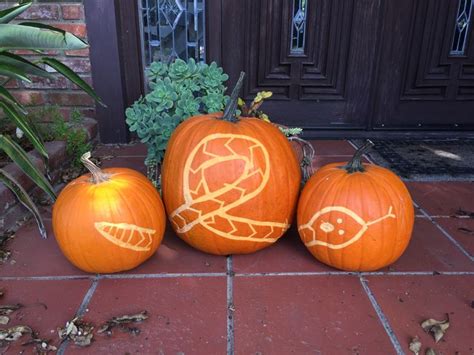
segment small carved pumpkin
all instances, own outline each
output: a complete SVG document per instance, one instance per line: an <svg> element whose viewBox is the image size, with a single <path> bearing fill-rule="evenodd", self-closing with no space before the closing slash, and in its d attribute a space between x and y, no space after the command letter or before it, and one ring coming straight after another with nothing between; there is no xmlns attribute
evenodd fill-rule
<svg viewBox="0 0 474 355"><path fill-rule="evenodd" d="M390 170L374 165L361 163L362 154L373 145L370 142L356 152L350 163L332 163L321 168L308 182L302 192L298 205L297 220L300 237L313 256L321 262L339 269L350 271L370 271L384 267L396 261L402 254L410 241L414 220L414 210L410 194L401 180Z"/></svg>
<svg viewBox="0 0 474 355"><path fill-rule="evenodd" d="M272 124L256 118L236 118L235 114L237 98L243 79L242 73L225 112L192 117L179 125L169 141L164 160L162 172L162 186L163 198L170 221L176 233L191 246L206 252L219 255L250 253L271 245L289 228L295 210L301 176L297 159L286 137Z"/></svg>
<svg viewBox="0 0 474 355"><path fill-rule="evenodd" d="M62 252L70 262L83 271L94 273L113 273L131 269L142 263L154 254L162 240L166 222L166 217L163 205L156 189L146 177L134 170L123 168L112 168L101 170L90 161L90 153L86 153L81 160L91 172L72 181L62 190L53 208L53 228L56 239Z"/></svg>

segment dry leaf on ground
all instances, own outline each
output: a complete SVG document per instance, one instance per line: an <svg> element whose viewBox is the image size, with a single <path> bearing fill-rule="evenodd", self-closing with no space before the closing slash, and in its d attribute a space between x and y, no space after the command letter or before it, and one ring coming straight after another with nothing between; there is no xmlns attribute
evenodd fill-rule
<svg viewBox="0 0 474 355"><path fill-rule="evenodd" d="M449 320L449 316L450 315L446 314L446 318L447 319L440 321L433 319L428 319L422 322L421 325L425 332L430 333L431 333L437 344L441 339L442 339L450 325Z"/></svg>
<svg viewBox="0 0 474 355"><path fill-rule="evenodd" d="M463 210L465 209L460 208L454 213L456 214L452 217L470 218L474 218L474 212Z"/></svg>
<svg viewBox="0 0 474 355"><path fill-rule="evenodd" d="M71 340L75 344L82 347L89 346L93 339L93 332L94 326L90 323L84 321L79 317L77 317L72 320L67 322L65 327L58 329L58 335L62 342L66 340Z"/></svg>
<svg viewBox="0 0 474 355"><path fill-rule="evenodd" d="M146 310L141 312L136 314L130 315L125 315L112 318L100 327L97 333L104 333L110 336L112 333L113 328L117 327L123 331L137 335L141 332L139 328L127 326L132 323L138 323L142 322L148 318L148 314Z"/></svg>
<svg viewBox="0 0 474 355"><path fill-rule="evenodd" d="M20 326L16 326L9 328L0 330L0 341L4 341L11 342L18 340L19 338L25 334L32 334L32 330L30 327L26 326L18 325Z"/></svg>
<svg viewBox="0 0 474 355"><path fill-rule="evenodd" d="M473 235L474 235L474 231L470 229L462 227L459 227L458 230L459 231L466 234Z"/></svg>
<svg viewBox="0 0 474 355"><path fill-rule="evenodd" d="M35 345L35 348L36 354L43 355L50 353L48 352L53 352L57 351L57 347L54 346L49 344L51 340L42 339L37 337L37 336L33 331L32 338L32 339L22 344L24 346L33 345L31 344Z"/></svg>
<svg viewBox="0 0 474 355"><path fill-rule="evenodd" d="M435 350L431 348L427 348L425 352L425 355L436 355L436 354Z"/></svg>
<svg viewBox="0 0 474 355"><path fill-rule="evenodd" d="M420 351L422 346L421 342L420 342L418 337L414 337L411 341L409 345L409 350L412 352L416 355L418 355Z"/></svg>

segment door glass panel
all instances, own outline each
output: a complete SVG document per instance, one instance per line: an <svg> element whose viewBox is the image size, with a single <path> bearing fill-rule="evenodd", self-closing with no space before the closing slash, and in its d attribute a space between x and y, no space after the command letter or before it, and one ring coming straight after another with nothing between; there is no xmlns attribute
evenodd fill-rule
<svg viewBox="0 0 474 355"><path fill-rule="evenodd" d="M453 41L450 53L451 56L461 56L465 55L467 41L473 9L474 0L459 0L459 6L455 23Z"/></svg>
<svg viewBox="0 0 474 355"><path fill-rule="evenodd" d="M306 33L307 6L307 0L293 0L293 13L291 29L291 42L290 54L303 54L304 52Z"/></svg>
<svg viewBox="0 0 474 355"><path fill-rule="evenodd" d="M205 0L138 0L141 25L142 51L143 66L146 70L153 61L161 61L168 62L174 59L179 58L186 60L193 58L198 62L205 62Z"/></svg>

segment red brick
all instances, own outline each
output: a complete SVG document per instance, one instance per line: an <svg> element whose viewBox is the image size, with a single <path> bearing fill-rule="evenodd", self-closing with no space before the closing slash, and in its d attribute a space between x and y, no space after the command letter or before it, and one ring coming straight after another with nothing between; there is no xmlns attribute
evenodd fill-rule
<svg viewBox="0 0 474 355"><path fill-rule="evenodd" d="M33 91L24 90L20 91L16 91L12 92L12 93L19 102L24 105L40 105L45 103L44 97L42 92L37 91Z"/></svg>
<svg viewBox="0 0 474 355"><path fill-rule="evenodd" d="M89 47L84 49L76 50L65 51L66 56L84 57L89 57L90 53Z"/></svg>
<svg viewBox="0 0 474 355"><path fill-rule="evenodd" d="M53 23L52 26L62 29L75 35L81 38L85 38L87 35L86 24L84 23Z"/></svg>
<svg viewBox="0 0 474 355"><path fill-rule="evenodd" d="M34 4L26 11L17 17L17 19L28 20L59 20L59 8L57 4Z"/></svg>
<svg viewBox="0 0 474 355"><path fill-rule="evenodd" d="M90 73L91 69L91 66L90 61L87 57L87 59L77 58L67 58L69 59L61 60L62 63L66 65L76 73Z"/></svg>
<svg viewBox="0 0 474 355"><path fill-rule="evenodd" d="M7 83L3 85L5 88L10 89L19 88L19 83L16 79L12 79L7 82ZM3 76L2 79L3 81Z"/></svg>
<svg viewBox="0 0 474 355"><path fill-rule="evenodd" d="M68 20L79 20L84 18L84 10L82 5L78 4L63 4L61 7L63 19Z"/></svg>
<svg viewBox="0 0 474 355"><path fill-rule="evenodd" d="M65 92L61 93L56 92L54 93L47 93L47 102L51 104L56 104L64 106L94 106L94 100L84 93L69 92Z"/></svg>
<svg viewBox="0 0 474 355"><path fill-rule="evenodd" d="M31 77L32 83L23 82L24 88L33 89L63 89L68 88L68 81L65 77L61 76L56 76L51 78L37 77Z"/></svg>
<svg viewBox="0 0 474 355"><path fill-rule="evenodd" d="M20 50L17 50L11 51L15 54L23 56L27 55L28 56L42 56L46 55L49 56L53 56L58 55L58 51L50 50L44 51L41 53L36 52L28 50L18 49Z"/></svg>

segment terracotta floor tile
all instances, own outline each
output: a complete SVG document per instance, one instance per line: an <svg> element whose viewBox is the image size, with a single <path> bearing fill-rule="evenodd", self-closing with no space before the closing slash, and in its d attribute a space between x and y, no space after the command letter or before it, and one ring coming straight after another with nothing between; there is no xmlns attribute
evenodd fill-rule
<svg viewBox="0 0 474 355"><path fill-rule="evenodd" d="M234 279L234 302L236 310L234 314L235 354L393 354L394 350L388 337L361 286L358 278L349 276L324 276L278 277L238 277Z"/></svg>
<svg viewBox="0 0 474 355"><path fill-rule="evenodd" d="M343 140L310 140L314 147L316 152L316 156L327 155L353 155L355 151L354 147L347 141Z"/></svg>
<svg viewBox="0 0 474 355"><path fill-rule="evenodd" d="M145 145L141 143L133 143L124 145L114 144L101 144L96 147L92 155L98 157L103 156L109 156L107 155L116 156L142 156L142 157L147 155L147 149Z"/></svg>
<svg viewBox="0 0 474 355"><path fill-rule="evenodd" d="M435 348L437 354L474 354L474 310L472 309L474 276L438 276L368 277L368 283L403 348L407 354L411 354L408 347L412 337L418 336L423 346L422 355L427 347ZM450 327L447 331L445 336L437 345L430 335L425 333L419 325L425 319L433 318L439 320L445 319L445 313L449 314L450 322Z"/></svg>
<svg viewBox="0 0 474 355"><path fill-rule="evenodd" d="M68 348L66 353L71 354L79 353L88 354L225 354L227 334L226 327L226 312L227 308L226 293L226 277L221 278L138 279L118 280L101 280L88 308L86 319L99 324L114 316L126 314L133 314L144 310L148 311L150 318L137 326L142 332L137 336L115 330L111 337L96 335L96 340L90 348L81 349L73 345Z"/></svg>
<svg viewBox="0 0 474 355"><path fill-rule="evenodd" d="M470 271L474 270L474 264L460 251L426 218L416 218L413 234L409 246L399 260L386 269L392 271Z"/></svg>
<svg viewBox="0 0 474 355"><path fill-rule="evenodd" d="M52 231L51 223L51 219L48 215L45 219L45 223L48 233L48 239L41 239L35 223L31 221L18 230L13 240L9 242L7 249L11 251L11 255L8 261L4 264L0 266L0 277L11 276L9 277L32 276L53 276L76 275L88 276L89 275L81 271L68 262L61 252L57 244Z"/></svg>
<svg viewBox="0 0 474 355"><path fill-rule="evenodd" d="M306 248L302 242L294 225L283 237L271 246L256 253L244 255L233 255L233 270L237 273L257 273L280 272L318 272L337 271L317 261Z"/></svg>
<svg viewBox="0 0 474 355"><path fill-rule="evenodd" d="M453 215L460 208L466 211L474 212L474 182L407 182L407 185L415 202L419 204L428 213L433 216L440 215Z"/></svg>
<svg viewBox="0 0 474 355"><path fill-rule="evenodd" d="M15 304L19 303L24 306L10 315L10 322L1 328L11 327L18 325L23 325L30 326L34 331L38 332L38 336L44 339L52 339L51 345L58 346L59 340L57 333L57 328L64 326L66 322L74 317L86 293L91 285L91 281L87 280L74 280L60 281L57 280L53 281L7 281L1 283L1 287L5 293L1 300L1 304ZM0 348L0 353L13 354L18 354L23 350L27 354L34 354L32 345L26 347L20 345L30 339L29 335L25 335L10 346L7 351L5 348Z"/></svg>
<svg viewBox="0 0 474 355"><path fill-rule="evenodd" d="M216 256L204 253L195 249L188 245L177 236L173 232L169 224L168 224L163 241L156 254L143 264L127 273L136 274L171 273L207 273L226 272L226 256Z"/></svg>
<svg viewBox="0 0 474 355"><path fill-rule="evenodd" d="M449 233L456 241L460 243L468 253L472 256L474 256L474 219L458 218L438 218L434 220Z"/></svg>

